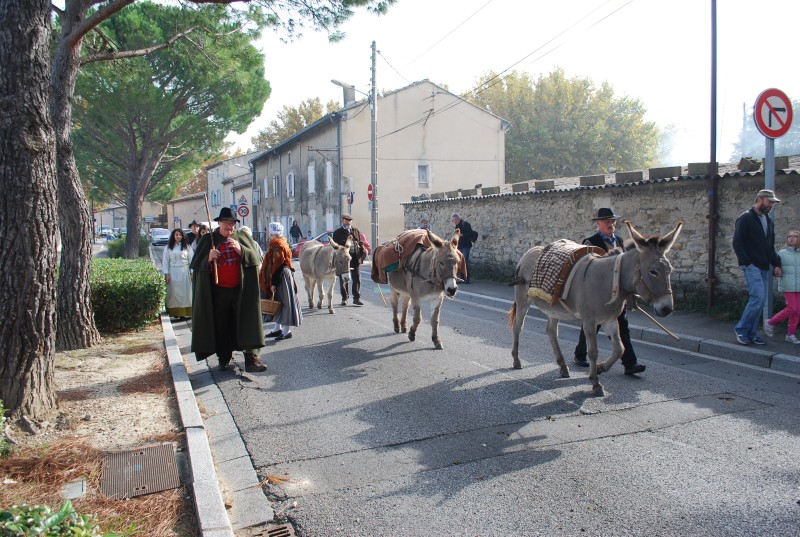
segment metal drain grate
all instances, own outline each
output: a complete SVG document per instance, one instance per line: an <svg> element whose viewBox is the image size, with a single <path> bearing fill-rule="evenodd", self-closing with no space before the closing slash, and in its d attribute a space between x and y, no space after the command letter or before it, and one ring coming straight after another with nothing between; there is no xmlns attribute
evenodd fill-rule
<svg viewBox="0 0 800 537"><path fill-rule="evenodd" d="M296 535L293 527L289 524L281 524L283 525L267 527L266 529L266 533L262 533L263 536L268 537L295 537Z"/></svg>
<svg viewBox="0 0 800 537"><path fill-rule="evenodd" d="M179 487L180 481L178 474L175 453L175 446L170 443L124 451L108 453L104 458L100 484L101 492L112 499L121 499L139 496Z"/></svg>

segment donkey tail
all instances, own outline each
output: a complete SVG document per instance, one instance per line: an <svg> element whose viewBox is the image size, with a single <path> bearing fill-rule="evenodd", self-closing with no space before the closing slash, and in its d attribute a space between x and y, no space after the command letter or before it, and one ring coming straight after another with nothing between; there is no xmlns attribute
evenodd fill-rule
<svg viewBox="0 0 800 537"><path fill-rule="evenodd" d="M514 323L515 323L517 306L515 301L512 305L510 309L507 314L508 320L508 327L509 329L513 329Z"/></svg>

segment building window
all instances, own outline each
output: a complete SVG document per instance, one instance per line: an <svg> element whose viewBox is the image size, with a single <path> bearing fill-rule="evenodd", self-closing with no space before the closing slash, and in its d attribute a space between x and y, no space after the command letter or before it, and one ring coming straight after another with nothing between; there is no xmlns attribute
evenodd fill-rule
<svg viewBox="0 0 800 537"><path fill-rule="evenodd" d="M333 191L333 175L332 164L329 160L326 163L326 191Z"/></svg>
<svg viewBox="0 0 800 537"><path fill-rule="evenodd" d="M431 188L430 173L430 164L418 164L417 167L416 180L416 184L417 188Z"/></svg>
<svg viewBox="0 0 800 537"><path fill-rule="evenodd" d="M290 167L291 163L291 151L288 151L287 154L287 163Z"/></svg>
<svg viewBox="0 0 800 537"><path fill-rule="evenodd" d="M274 175L272 181L272 189L273 197L278 197L279 179L277 175Z"/></svg>
<svg viewBox="0 0 800 537"><path fill-rule="evenodd" d="M265 199L268 198L268 193L269 193L268 189L267 180L265 177L263 180L263 195Z"/></svg>
<svg viewBox="0 0 800 537"><path fill-rule="evenodd" d="M286 186L287 198L293 199L295 194L295 177L293 172L289 172L286 177Z"/></svg>
<svg viewBox="0 0 800 537"><path fill-rule="evenodd" d="M217 206L221 205L222 201L222 192L218 188L216 198Z"/></svg>
<svg viewBox="0 0 800 537"><path fill-rule="evenodd" d="M334 213L332 212L326 212L325 214L326 230L330 229L334 229Z"/></svg>
<svg viewBox="0 0 800 537"><path fill-rule="evenodd" d="M310 194L315 193L315 164L312 162L308 167L308 193Z"/></svg>

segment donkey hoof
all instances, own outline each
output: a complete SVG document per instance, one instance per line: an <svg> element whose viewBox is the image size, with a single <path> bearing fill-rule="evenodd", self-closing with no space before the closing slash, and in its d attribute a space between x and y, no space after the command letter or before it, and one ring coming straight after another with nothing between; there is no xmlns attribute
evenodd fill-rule
<svg viewBox="0 0 800 537"><path fill-rule="evenodd" d="M404 333L408 332L407 331L407 328L403 327L402 329L401 327L401 332Z"/></svg>
<svg viewBox="0 0 800 537"><path fill-rule="evenodd" d="M514 359L513 364L513 369L522 369L521 361L518 359Z"/></svg>
<svg viewBox="0 0 800 537"><path fill-rule="evenodd" d="M335 310L332 308L331 308L327 311L329 311L329 314L335 314Z"/></svg>
<svg viewBox="0 0 800 537"><path fill-rule="evenodd" d="M443 350L443 345L440 343L442 342L434 342L434 348L437 350Z"/></svg>
<svg viewBox="0 0 800 537"><path fill-rule="evenodd" d="M395 333L398 334L400 333L400 331L399 327L395 327L394 330Z"/></svg>
<svg viewBox="0 0 800 537"><path fill-rule="evenodd" d="M561 378L570 378L570 373L568 368L565 368L560 371Z"/></svg>
<svg viewBox="0 0 800 537"><path fill-rule="evenodd" d="M593 395L596 397L601 397L605 396L604 388L600 385L598 385L593 388Z"/></svg>
<svg viewBox="0 0 800 537"><path fill-rule="evenodd" d="M408 335L408 339L411 341L415 341L415 337L416 337L414 333L409 333Z"/></svg>

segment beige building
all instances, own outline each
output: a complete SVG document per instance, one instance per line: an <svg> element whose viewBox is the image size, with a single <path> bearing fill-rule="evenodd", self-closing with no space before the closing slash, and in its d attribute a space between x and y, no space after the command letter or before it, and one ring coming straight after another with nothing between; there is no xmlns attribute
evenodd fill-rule
<svg viewBox="0 0 800 537"><path fill-rule="evenodd" d="M100 228L127 228L127 208L123 205L112 205L102 209L97 209L95 213L95 232L99 233ZM142 206L142 215L143 221L140 228L147 232L152 227L163 227L164 219L163 213L164 207L162 204L149 201L143 201Z"/></svg>
<svg viewBox="0 0 800 537"><path fill-rule="evenodd" d="M196 221L200 223L208 220L206 210L204 199L204 193L196 193L167 201L166 205L167 223L170 229L178 228L187 229L192 221Z"/></svg>
<svg viewBox="0 0 800 537"><path fill-rule="evenodd" d="M206 167L207 175L207 192L211 219L218 217L221 208L227 206L237 212L241 225L250 226L255 232L262 229L254 225L253 206L253 174L247 162L261 154L260 152L252 152L220 161Z"/></svg>
<svg viewBox="0 0 800 537"><path fill-rule="evenodd" d="M377 159L378 243L390 239L405 229L402 203L419 196L426 197L435 192L472 188L480 182L485 188L504 184L505 133L509 127L508 122L466 101L425 79L378 97L377 116ZM371 204L368 200L368 188L371 183L371 113L369 101L349 102L343 109L327 115L293 136L249 161L254 170L257 220L261 232L270 221L280 221L288 231L293 220L297 220L304 236L310 231L314 235L339 226L342 213L352 213L355 224L371 241Z"/></svg>

